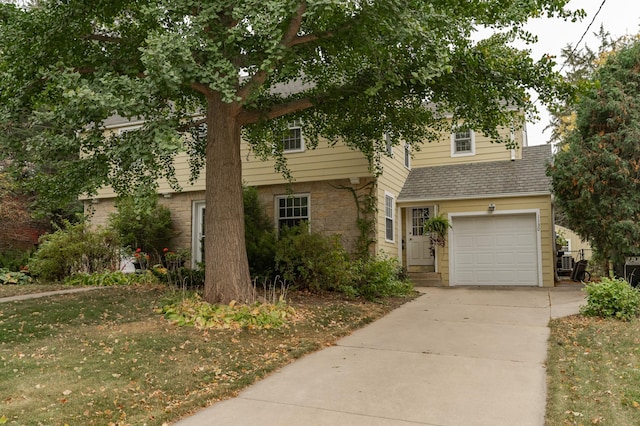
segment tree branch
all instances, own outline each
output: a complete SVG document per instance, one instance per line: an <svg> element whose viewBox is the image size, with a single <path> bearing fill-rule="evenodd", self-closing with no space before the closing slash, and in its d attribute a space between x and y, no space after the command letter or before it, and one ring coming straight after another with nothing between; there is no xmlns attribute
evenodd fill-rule
<svg viewBox="0 0 640 426"><path fill-rule="evenodd" d="M90 40L103 41L108 42L119 43L123 42L123 39L119 37L110 36L102 34L89 34L84 36L85 39Z"/></svg>
<svg viewBox="0 0 640 426"><path fill-rule="evenodd" d="M180 132L183 132L195 127L197 127L203 124L207 123L207 117L198 120L192 121L191 121L182 125L176 129Z"/></svg>
<svg viewBox="0 0 640 426"><path fill-rule="evenodd" d="M297 39L297 34L301 27L302 23L303 15L307 7L305 0L299 4L295 14L291 21L287 30L283 35L280 42L281 45L287 48L291 47L293 41ZM245 100L247 96L264 83L268 76L267 70L261 69L253 75L247 83L237 91L237 95L241 100Z"/></svg>
<svg viewBox="0 0 640 426"><path fill-rule="evenodd" d="M205 95L207 97L212 95L213 91L207 86L203 84L195 82L190 84L190 87L194 90Z"/></svg>
<svg viewBox="0 0 640 426"><path fill-rule="evenodd" d="M257 122L262 119L271 119L286 115L295 112L311 108L315 106L314 102L309 98L302 98L276 105L265 111L243 111L239 114L238 119L239 123L242 125L252 124Z"/></svg>

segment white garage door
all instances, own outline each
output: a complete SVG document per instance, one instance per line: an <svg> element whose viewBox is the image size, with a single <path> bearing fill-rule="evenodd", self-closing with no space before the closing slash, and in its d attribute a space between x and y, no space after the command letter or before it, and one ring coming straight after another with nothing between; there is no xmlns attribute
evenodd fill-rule
<svg viewBox="0 0 640 426"><path fill-rule="evenodd" d="M453 259L450 259L450 267L451 285L514 285L539 286L539 271L537 223L535 214L518 214L516 215L496 215L476 217L454 217L452 223L453 238L451 242Z"/></svg>

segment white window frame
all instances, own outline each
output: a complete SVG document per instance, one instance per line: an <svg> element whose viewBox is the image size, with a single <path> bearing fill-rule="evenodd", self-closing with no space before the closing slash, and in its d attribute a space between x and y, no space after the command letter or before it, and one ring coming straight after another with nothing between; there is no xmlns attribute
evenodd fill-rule
<svg viewBox="0 0 640 426"><path fill-rule="evenodd" d="M395 243L395 236L396 232L395 225L395 196L392 194L385 191L384 196L384 204L385 226L385 241ZM389 231L391 231L391 238L389 238Z"/></svg>
<svg viewBox="0 0 640 426"><path fill-rule="evenodd" d="M192 201L192 257L191 262L193 267L195 268L199 262L204 262L205 259L202 256L202 246L205 242L201 239L205 237L204 230L204 219L203 214L205 210L205 201L203 200Z"/></svg>
<svg viewBox="0 0 640 426"><path fill-rule="evenodd" d="M298 198L306 198L307 200L306 206L307 210L307 216L294 216L284 218L286 219L300 219L301 221L306 220L307 223L310 223L311 219L311 198L309 193L298 193L296 194L279 195L275 196L274 208L275 212L274 211L275 224L276 230L280 231L280 221L282 218L280 215L280 200L284 200Z"/></svg>
<svg viewBox="0 0 640 426"><path fill-rule="evenodd" d="M471 156L475 155L475 132L471 129L462 127L451 133L451 157ZM460 151L457 150L457 146L456 142L458 142L457 133L463 131L468 131L470 136L469 135L470 150Z"/></svg>
<svg viewBox="0 0 640 426"><path fill-rule="evenodd" d="M305 142L300 121L299 120L295 120L288 124L288 132L281 138L280 142L283 149L283 153L290 153L305 152ZM300 142L300 146L295 148L291 148L287 149L284 145L289 141L297 141L297 137L291 135L298 131L300 136L299 138Z"/></svg>
<svg viewBox="0 0 640 426"><path fill-rule="evenodd" d="M408 169L409 170L411 170L411 145L405 143L404 148L404 167Z"/></svg>

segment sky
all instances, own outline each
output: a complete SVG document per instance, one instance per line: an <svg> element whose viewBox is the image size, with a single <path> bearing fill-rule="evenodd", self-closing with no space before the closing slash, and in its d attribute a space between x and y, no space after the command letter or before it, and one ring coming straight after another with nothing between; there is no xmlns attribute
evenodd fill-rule
<svg viewBox="0 0 640 426"><path fill-rule="evenodd" d="M560 19L543 19L533 20L528 24L527 29L538 36L538 43L529 47L532 51L532 57L536 60L546 53L556 56L559 70L562 64L561 49L569 44L575 46L587 29L595 15L596 17L579 47L584 47L585 43L593 49L599 48L599 43L594 34L603 25L606 31L610 32L614 39L627 34L637 34L640 30L640 0L572 0L567 7L571 10L583 8L587 16L581 21L576 23L566 22ZM538 145L548 143L552 130L543 130L549 123L549 115L545 108L539 106L541 117L540 121L527 123L527 129L529 145ZM596 15L602 4L600 12Z"/></svg>

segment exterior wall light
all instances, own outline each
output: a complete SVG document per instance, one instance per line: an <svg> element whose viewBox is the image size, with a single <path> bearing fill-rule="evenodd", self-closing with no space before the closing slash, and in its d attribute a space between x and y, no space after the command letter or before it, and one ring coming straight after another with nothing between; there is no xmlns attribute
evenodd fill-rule
<svg viewBox="0 0 640 426"><path fill-rule="evenodd" d="M490 203L488 206L488 212L494 212L496 207L494 203Z"/></svg>

